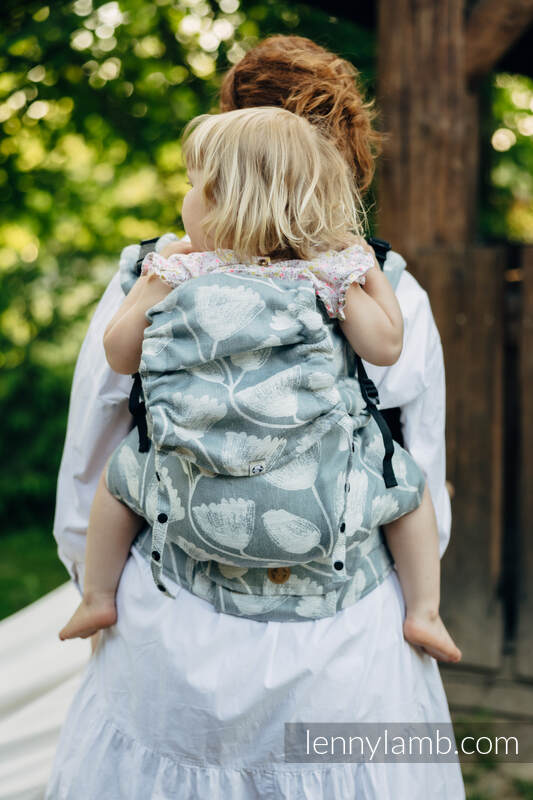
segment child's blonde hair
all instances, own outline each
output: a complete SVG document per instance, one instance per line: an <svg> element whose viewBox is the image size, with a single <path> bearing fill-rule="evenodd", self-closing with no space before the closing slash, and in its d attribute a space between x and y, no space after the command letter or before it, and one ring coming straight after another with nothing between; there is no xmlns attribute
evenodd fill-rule
<svg viewBox="0 0 533 800"><path fill-rule="evenodd" d="M203 193L208 209L203 228L212 239L216 248L231 248L241 260L262 256L309 259L321 251L346 248L363 232L360 217L366 217L352 172L334 144L315 126L291 112L275 107L258 107L237 110L215 115L203 115L191 121L185 131L183 153L188 170L200 173Z"/></svg>

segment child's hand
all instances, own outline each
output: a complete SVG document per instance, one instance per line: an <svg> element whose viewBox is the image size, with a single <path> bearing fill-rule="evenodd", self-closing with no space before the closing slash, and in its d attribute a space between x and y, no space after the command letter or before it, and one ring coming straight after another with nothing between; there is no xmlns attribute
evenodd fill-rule
<svg viewBox="0 0 533 800"><path fill-rule="evenodd" d="M176 253L181 254L189 254L193 251L191 243L182 239L176 242L172 242L165 246L162 250L160 254L162 257L167 258L171 255Z"/></svg>

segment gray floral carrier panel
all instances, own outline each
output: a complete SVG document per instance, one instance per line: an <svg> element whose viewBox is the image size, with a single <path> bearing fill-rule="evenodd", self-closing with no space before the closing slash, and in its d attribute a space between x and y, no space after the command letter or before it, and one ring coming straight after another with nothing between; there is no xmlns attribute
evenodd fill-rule
<svg viewBox="0 0 533 800"><path fill-rule="evenodd" d="M335 320L327 315L310 281L258 277L247 273L217 271L184 282L146 314L151 324L146 328L140 367L150 449L139 453L136 429L118 446L109 464L106 481L111 492L144 517L153 528L148 545L153 579L160 590L173 597L165 582L164 573L228 613L260 619L302 619L329 616L382 580L392 566L378 527L419 506L425 482L422 473L406 451L395 445L392 462L398 486L385 488L382 471L384 448L380 429L369 412L354 374L355 356Z"/></svg>

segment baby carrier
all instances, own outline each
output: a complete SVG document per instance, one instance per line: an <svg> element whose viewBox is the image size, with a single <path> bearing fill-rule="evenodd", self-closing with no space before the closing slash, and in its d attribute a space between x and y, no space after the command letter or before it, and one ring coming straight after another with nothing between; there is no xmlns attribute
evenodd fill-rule
<svg viewBox="0 0 533 800"><path fill-rule="evenodd" d="M373 417L380 429L385 450L381 468L386 487L398 485L392 466L394 447L389 428L376 407L378 397L374 384L368 378L360 358L350 350L359 381L346 375L346 352L341 353L330 329L333 323L317 300L311 281L256 278L243 268L216 272L183 283L147 313L152 325L146 329L139 374L135 376L129 405L138 429L140 453L155 447L156 488L148 495L142 514L153 524L151 571L159 589L169 594L161 578L163 550L167 537L197 561L213 561L220 566L221 576L235 578L236 570L268 568L271 581L286 568L309 563L320 564L325 593L347 579L345 568L347 524L348 497L355 450L353 433ZM371 243L382 266L390 245L374 238ZM138 267L156 242L151 240L142 243ZM332 491L332 478L343 479L337 491Z"/></svg>

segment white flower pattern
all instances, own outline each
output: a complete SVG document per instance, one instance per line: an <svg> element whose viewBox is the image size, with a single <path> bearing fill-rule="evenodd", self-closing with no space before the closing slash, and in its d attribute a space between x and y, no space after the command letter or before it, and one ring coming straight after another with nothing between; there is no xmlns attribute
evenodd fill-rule
<svg viewBox="0 0 533 800"><path fill-rule="evenodd" d="M315 442L311 447L288 462L283 466L265 473L264 477L270 483L283 490L290 491L299 491L308 489L314 485L317 475L320 461L321 449L320 442Z"/></svg>
<svg viewBox="0 0 533 800"><path fill-rule="evenodd" d="M145 506L147 518L154 522L158 513L158 493L160 490L160 486L163 486L168 498L170 507L170 512L168 516L170 522L180 521L185 518L185 511L178 493L172 481L172 477L167 467L162 467L160 470L160 481L157 481L154 476L151 481L146 496Z"/></svg>
<svg viewBox="0 0 533 800"><path fill-rule="evenodd" d="M302 371L299 364L289 369L281 371L263 381L237 393L238 402L249 410L257 414L279 418L295 416L298 409L298 389L300 385Z"/></svg>
<svg viewBox="0 0 533 800"><path fill-rule="evenodd" d="M211 426L222 419L227 413L226 405L206 395L199 398L192 395L185 395L181 392L175 392L171 397L171 402L182 424L174 426L174 435L186 441L202 437Z"/></svg>
<svg viewBox="0 0 533 800"><path fill-rule="evenodd" d="M207 363L190 368L187 370L195 376L210 382L223 383L225 379L225 374L218 360L214 360Z"/></svg>
<svg viewBox="0 0 533 800"><path fill-rule="evenodd" d="M244 328L265 308L265 304L258 293L251 289L239 286L235 288L215 285L209 286L201 286L198 290L196 296L196 312L199 324L208 335L216 342L228 339Z"/></svg>
<svg viewBox="0 0 533 800"><path fill-rule="evenodd" d="M218 568L221 574L228 579L242 578L248 571L248 568L244 568L231 565L219 564Z"/></svg>
<svg viewBox="0 0 533 800"><path fill-rule="evenodd" d="M232 549L240 550L246 547L250 540L254 526L255 510L255 501L241 498L224 499L224 497L220 503L203 504L192 508L192 512L196 522L201 528L204 534L215 542Z"/></svg>
<svg viewBox="0 0 533 800"><path fill-rule="evenodd" d="M261 439L255 436L251 436L243 432L239 433L230 431L225 433L221 459L226 472L231 475L244 475L249 476L249 466L250 462L264 461L266 470L270 469L270 465L278 459L286 445L286 439L268 436Z"/></svg>
<svg viewBox="0 0 533 800"><path fill-rule="evenodd" d="M373 588L391 567L376 526L417 506L420 500L422 480L414 462L397 446L392 462L402 490L385 490L381 476L382 442L374 421L362 411L360 390L353 374L353 354L333 319L342 319L345 291L354 279L361 283L374 258L356 246L342 253L321 254L314 262L279 262L268 266L238 264L231 252L151 258L153 271L178 290L150 311L141 369L153 446L148 454L139 453L133 436L127 438L109 468L111 489L152 519L161 515L160 499L169 518L168 534L159 526L157 536L168 535L164 566L179 571L179 583L213 603L218 610L259 619L313 619L332 614ZM267 567L290 564L289 577L279 585L267 576ZM346 562L345 582L332 568L332 553ZM154 449L161 454L158 481L154 480ZM346 522L344 542L338 533L341 517ZM151 270L149 258L142 267L145 275ZM256 477L248 477L253 464ZM310 565L309 551L316 552Z"/></svg>
<svg viewBox="0 0 533 800"><path fill-rule="evenodd" d="M269 359L271 352L271 346L257 351L248 351L230 356L232 363L244 371L256 370L263 366Z"/></svg>
<svg viewBox="0 0 533 800"><path fill-rule="evenodd" d="M293 554L300 554L308 552L320 542L321 534L317 527L307 519L289 512L284 509L273 509L262 514L263 523L268 536L280 547Z"/></svg>
<svg viewBox="0 0 533 800"><path fill-rule="evenodd" d="M384 524L395 519L400 509L398 501L392 495L383 495L375 497L372 501L372 526L374 527L380 524Z"/></svg>

